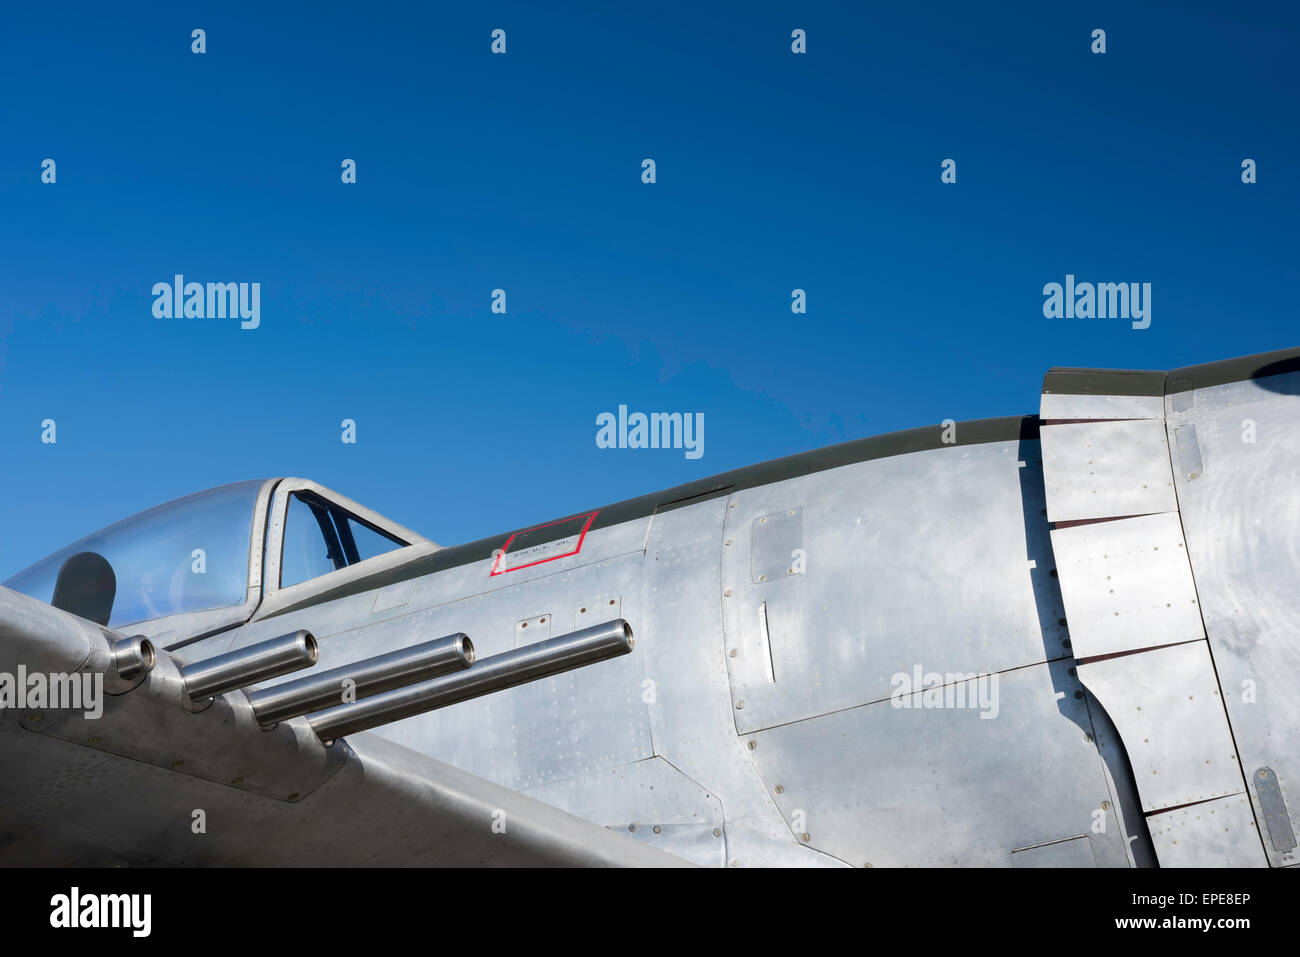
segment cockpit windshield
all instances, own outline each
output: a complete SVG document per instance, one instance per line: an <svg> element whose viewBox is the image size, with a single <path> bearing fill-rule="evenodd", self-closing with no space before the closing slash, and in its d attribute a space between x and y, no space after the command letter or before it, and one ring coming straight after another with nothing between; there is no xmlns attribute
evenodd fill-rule
<svg viewBox="0 0 1300 957"><path fill-rule="evenodd" d="M59 572L69 557L84 552L94 552L108 561L116 578L116 595L108 625L114 627L185 612L243 604L247 596L251 532L256 503L263 481L255 480L226 485L174 500L116 523L53 554L4 582L4 586L46 602L51 602Z"/></svg>

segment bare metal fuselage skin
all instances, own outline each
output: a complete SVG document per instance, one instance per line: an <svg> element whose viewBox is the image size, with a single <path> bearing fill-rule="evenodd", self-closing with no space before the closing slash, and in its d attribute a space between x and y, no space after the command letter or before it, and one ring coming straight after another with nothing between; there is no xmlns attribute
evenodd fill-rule
<svg viewBox="0 0 1300 957"><path fill-rule="evenodd" d="M707 866L1292 866L1300 762L1300 606L1294 592L1300 558L1300 377L1293 352L1169 373L1050 372L1039 416L935 426L807 453L452 549L423 543L289 589L259 580L247 623L209 628L199 615L141 623L122 632L150 636L164 659L142 685L109 697L102 719L0 710L0 859L5 863L357 864L690 863ZM239 690L196 712L177 690L176 668L302 628L315 636L324 670L460 632L471 637L480 660L616 618L636 631L631 654L323 743L302 717L262 731ZM1 589L3 671L70 642L53 660L73 662L101 629ZM276 485L262 517L274 539Z"/></svg>

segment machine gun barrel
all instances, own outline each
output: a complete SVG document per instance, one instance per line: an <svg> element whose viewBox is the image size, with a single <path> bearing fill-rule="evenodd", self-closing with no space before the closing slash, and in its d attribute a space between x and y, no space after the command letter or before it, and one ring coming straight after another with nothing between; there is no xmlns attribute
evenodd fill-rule
<svg viewBox="0 0 1300 957"><path fill-rule="evenodd" d="M634 645L632 629L624 619L619 619L483 659L465 671L421 682L309 715L308 720L320 740L331 741L350 734L579 668L632 652Z"/></svg>
<svg viewBox="0 0 1300 957"><path fill-rule="evenodd" d="M181 666L180 670L185 684L185 690L191 699L212 697L311 666L318 660L317 642L307 630L299 630L217 656Z"/></svg>
<svg viewBox="0 0 1300 957"><path fill-rule="evenodd" d="M476 660L473 644L465 634L458 633L387 653L248 693L248 697L259 723L265 726L345 702L344 692L349 689L356 700L468 668Z"/></svg>

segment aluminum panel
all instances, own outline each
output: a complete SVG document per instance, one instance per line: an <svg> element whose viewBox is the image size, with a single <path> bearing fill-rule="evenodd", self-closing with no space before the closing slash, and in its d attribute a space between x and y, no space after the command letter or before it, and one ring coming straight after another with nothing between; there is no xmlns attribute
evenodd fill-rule
<svg viewBox="0 0 1300 957"><path fill-rule="evenodd" d="M1289 814L1276 774L1269 768L1258 768L1250 778L1261 810L1267 837L1273 849L1282 855L1295 849L1296 845L1295 835L1291 826Z"/></svg>
<svg viewBox="0 0 1300 957"><path fill-rule="evenodd" d="M1148 819L1148 826L1162 867L1266 867L1268 862L1263 853L1250 802L1244 794L1238 794L1152 815Z"/></svg>
<svg viewBox="0 0 1300 957"><path fill-rule="evenodd" d="M996 718L984 718L979 708L903 708L886 701L799 721L745 736L756 745L749 753L793 833L806 834L808 844L857 866L1012 866L1012 851L1085 835L1093 859L1101 866L1128 866L1126 842L1113 808L1105 770L1094 740L1087 704L1067 661L1007 671L998 676ZM1008 767L1025 769L1025 774L1007 774Z"/></svg>
<svg viewBox="0 0 1300 957"><path fill-rule="evenodd" d="M1177 510L1164 422L1156 419L1052 425L1041 428L1048 520L1058 522L1147 514Z"/></svg>
<svg viewBox="0 0 1300 957"><path fill-rule="evenodd" d="M1177 427L1174 433L1175 442L1174 446L1177 464L1181 477L1190 481L1198 479L1204 471L1194 423Z"/></svg>
<svg viewBox="0 0 1300 957"><path fill-rule="evenodd" d="M1242 792L1245 788L1206 642L1196 641L1078 665L1078 676L1106 709L1126 748L1146 813Z"/></svg>
<svg viewBox="0 0 1300 957"><path fill-rule="evenodd" d="M1293 832L1300 832L1300 790L1300 695L1300 554L1300 373L1288 373L1182 393L1191 399L1183 412L1170 412L1169 428L1172 435L1194 424L1203 471L1194 481L1179 470L1177 485L1187 543L1213 657L1224 690L1226 706L1243 765L1251 773L1267 767L1277 776ZM1269 840L1264 845L1274 867L1300 862L1298 851L1280 851ZM1259 822L1266 816L1253 786L1249 789Z"/></svg>
<svg viewBox="0 0 1300 957"><path fill-rule="evenodd" d="M730 694L724 657L719 579L719 554L728 499L719 498L655 514L650 533L644 573L645 616L637 634L637 649L645 654L646 687L655 753L723 802L727 866L842 866L841 862L797 843L748 758L732 722Z"/></svg>
<svg viewBox="0 0 1300 957"><path fill-rule="evenodd" d="M929 450L862 463L735 493L728 506L723 541L721 596L733 712L737 729L746 732L890 697L894 675L921 668L942 673L998 671L1070 655L1043 508L1037 441L1023 441ZM796 510L802 522L803 572L754 583L754 530L767 527L756 520Z"/></svg>
<svg viewBox="0 0 1300 957"><path fill-rule="evenodd" d="M1164 413L1164 401L1162 396L1098 395L1086 395L1043 393L1040 406L1040 418L1044 420L1066 420L1087 419L1104 420L1162 418Z"/></svg>
<svg viewBox="0 0 1300 957"><path fill-rule="evenodd" d="M803 552L803 534L802 509L793 507L770 515L760 516L754 520L751 529L752 552L751 557L751 583L757 584L799 573Z"/></svg>
<svg viewBox="0 0 1300 957"><path fill-rule="evenodd" d="M1200 611L1178 513L1166 513L1057 529L1051 533L1060 584L1076 658L1082 659L1205 638Z"/></svg>
<svg viewBox="0 0 1300 957"><path fill-rule="evenodd" d="M636 763L585 774L527 790L526 795L600 825L652 845L699 866L723 867L726 849L721 801L661 758L650 758Z"/></svg>

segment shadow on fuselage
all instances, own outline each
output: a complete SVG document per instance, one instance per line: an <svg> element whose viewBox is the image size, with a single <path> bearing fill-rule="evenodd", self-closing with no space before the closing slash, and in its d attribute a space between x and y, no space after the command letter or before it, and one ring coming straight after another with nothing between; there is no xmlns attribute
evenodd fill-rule
<svg viewBox="0 0 1300 957"><path fill-rule="evenodd" d="M1060 661L1059 665L1049 667L1059 710L1096 744L1100 740L1107 740L1111 746L1097 748L1112 780L1123 823L1136 867L1155 867L1157 863L1128 757L1118 733L1102 705L1075 677L1076 671L1050 533L1051 525L1048 520L1041 448L1036 420L1026 418L1017 454L1024 465L1020 470L1020 487L1027 557L1030 561L1029 572L1047 662ZM1078 691L1082 691L1091 721L1087 725L1081 724L1063 702Z"/></svg>

